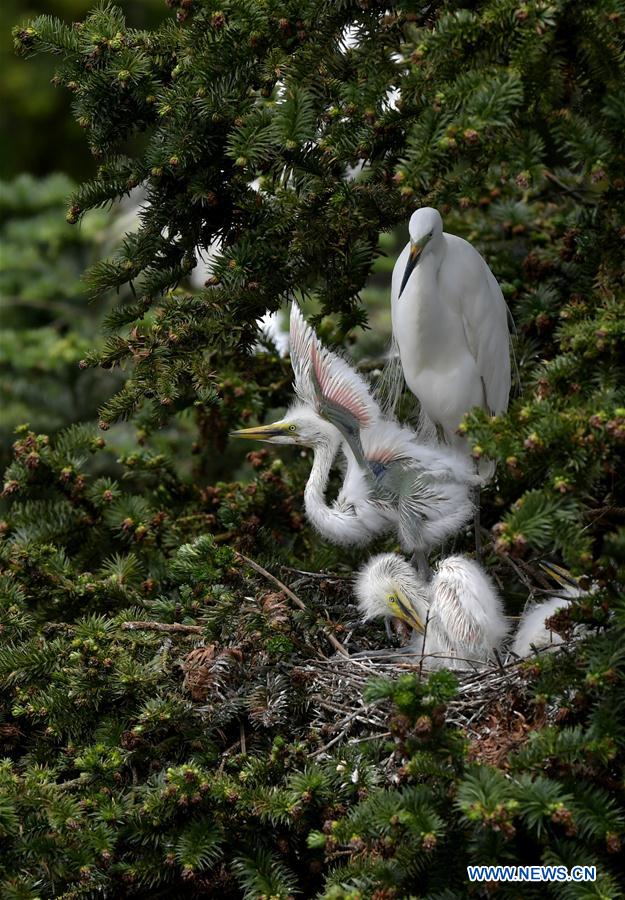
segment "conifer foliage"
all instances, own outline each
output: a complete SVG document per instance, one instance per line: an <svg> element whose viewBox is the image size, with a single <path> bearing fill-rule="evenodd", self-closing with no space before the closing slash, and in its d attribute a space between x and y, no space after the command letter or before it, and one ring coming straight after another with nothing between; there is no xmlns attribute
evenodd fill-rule
<svg viewBox="0 0 625 900"><path fill-rule="evenodd" d="M12 181L0 182L0 241L2 245L2 259L0 263L0 294L2 298L2 329L0 338L0 457L3 467L9 462L14 427L27 419L37 429L55 431L73 422L96 419L96 404L103 402L114 391L105 373L93 369L85 380L78 368L79 361L98 340L98 325L102 315L101 308L87 305L81 275L103 252L109 215L101 210L86 216L80 229L69 229L63 219L66 197L76 187L67 176L57 175L39 180L26 174Z"/></svg>
<svg viewBox="0 0 625 900"><path fill-rule="evenodd" d="M596 864L599 878L591 885L524 886L524 896L623 897L625 659L623 655L625 555L623 456L625 421L623 245L625 237L625 46L625 8L618 0L437 2L169 0L176 14L153 32L128 29L121 10L107 3L73 26L44 16L15 30L17 52L56 54L58 84L73 93L75 114L100 165L96 178L75 190L66 218L71 225L142 184L148 194L139 229L87 276L94 298L119 290L121 300L108 316L106 345L85 355L82 367L126 367L130 377L100 412L102 426L139 414L143 429L137 450L114 459L92 428L76 426L53 438L21 428L5 478L0 546L0 739L6 759L0 770L0 882L2 897L208 897L447 898L482 893L465 882L467 863ZM559 617L565 634L582 622L585 640L528 662L513 692L487 714L499 748L468 742L448 717L458 686L450 673L373 682L367 697L389 713L387 734L349 745L314 727L315 689L303 662L329 650L328 634L353 632L356 614L347 588L314 576L300 583L305 609L297 608L242 557L309 570L318 540L304 528L300 514L302 459L289 469L264 452L251 454L252 482L208 484L206 458L224 449L227 430L284 403L290 375L284 361L250 352L259 315L294 297L315 302L326 336L338 341L366 318L358 298L377 256L379 233L404 223L412 209L425 203L441 209L449 231L471 237L497 274L516 323L517 394L507 415L491 420L473 413L463 423L475 455L497 459L499 478L484 502L484 521L494 530L488 562L504 586L511 613L521 609L538 555L565 562L594 581L593 590ZM194 478L164 445L152 446L149 428L189 417L195 415L199 461ZM191 294L187 282L202 256L208 261L207 285ZM518 741L504 730L506 706L526 724ZM518 885L499 886L499 897L519 897Z"/></svg>

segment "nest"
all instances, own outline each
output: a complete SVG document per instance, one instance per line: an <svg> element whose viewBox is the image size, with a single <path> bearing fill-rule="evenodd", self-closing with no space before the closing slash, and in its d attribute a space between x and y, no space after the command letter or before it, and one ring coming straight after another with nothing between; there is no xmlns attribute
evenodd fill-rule
<svg viewBox="0 0 625 900"><path fill-rule="evenodd" d="M290 569L297 577L292 587L306 585L310 594L316 582L323 590L315 605L324 612L305 640L299 640L300 656L277 663L254 652L254 644L220 648L212 644L194 648L180 663L184 676L184 688L194 701L205 703L199 710L216 725L226 727L238 718L241 727L240 748L244 753L247 742L243 721L248 719L253 728L288 726L294 712L293 697L304 720L294 726L318 743L311 756L321 759L341 748L393 737L390 724L395 711L389 699L365 701L366 687L373 679L394 679L410 673L425 680L435 669L450 668L459 682L455 698L440 709L443 722L462 731L469 742L469 753L475 759L506 767L508 753L521 745L532 731L558 719L563 713L554 703L553 709L534 701L530 684L532 673L531 659L519 659L509 651L495 653L492 662L476 664L466 660L413 656L404 650L379 650L381 634L369 628L361 631L357 622L349 617L353 610L350 578ZM246 598L253 613L260 613L279 634L289 621L289 601L304 611L310 608L288 586L258 564L239 553L242 560L275 587L258 598ZM190 637L202 632L202 626L129 622L124 627L190 631ZM582 637L569 632L558 646L558 654L572 653ZM395 751L388 759L388 776L392 778L399 762ZM325 655L330 647L337 651L333 656ZM304 691L292 691L295 683ZM536 654L555 649L545 648Z"/></svg>
<svg viewBox="0 0 625 900"><path fill-rule="evenodd" d="M468 740L470 755L475 759L496 764L524 742L531 731L555 721L558 715L558 708L541 707L530 703L527 659L518 659L510 653L476 669L454 672L459 682L457 696L446 706L445 719L448 724L461 730ZM298 671L306 674L313 686L310 699L314 714L312 726L329 738L313 755L320 758L341 743L354 744L391 737L389 719L392 713L390 700L364 701L365 686L374 678L396 678L411 672L425 679L432 671L425 659L407 657L391 659L393 651L389 651L389 657L345 657L337 655L327 659L309 660L296 666ZM559 647L557 652L571 652L580 639L574 638ZM536 653L551 652L551 647Z"/></svg>

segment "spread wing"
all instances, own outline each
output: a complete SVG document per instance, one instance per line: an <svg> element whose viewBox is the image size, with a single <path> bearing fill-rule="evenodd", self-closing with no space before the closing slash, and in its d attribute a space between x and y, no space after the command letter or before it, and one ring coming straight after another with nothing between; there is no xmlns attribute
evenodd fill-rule
<svg viewBox="0 0 625 900"><path fill-rule="evenodd" d="M360 463L364 465L364 456L360 436L361 430L366 429L379 419L380 410L373 398L366 382L343 358L321 346L316 338L311 347L310 357L311 365L311 375L317 397L316 409L321 416L337 427L348 443Z"/></svg>
<svg viewBox="0 0 625 900"><path fill-rule="evenodd" d="M298 305L293 301L291 310L289 338L291 362L294 374L294 382L293 386L296 394L301 401L310 405L315 406L316 396L311 374L311 368L310 355L312 346L316 343L316 336L313 330L304 318Z"/></svg>
<svg viewBox="0 0 625 900"><path fill-rule="evenodd" d="M434 479L427 470L400 462L392 463L382 481L383 490L387 491L397 505L399 520L399 536L405 550L429 551L433 546L441 543L448 537L457 533L471 518L473 507L466 484Z"/></svg>

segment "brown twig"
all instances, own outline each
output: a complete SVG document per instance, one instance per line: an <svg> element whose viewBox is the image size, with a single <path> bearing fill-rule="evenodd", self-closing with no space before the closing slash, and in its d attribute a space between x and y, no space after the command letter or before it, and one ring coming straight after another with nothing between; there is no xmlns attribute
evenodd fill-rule
<svg viewBox="0 0 625 900"><path fill-rule="evenodd" d="M589 509L583 512L585 517L593 519L606 515L625 516L625 507L607 506L594 509Z"/></svg>
<svg viewBox="0 0 625 900"><path fill-rule="evenodd" d="M575 189L567 185L558 178L552 173L544 169L543 175L549 180L567 193L574 197L578 200L586 203L590 201Z"/></svg>
<svg viewBox="0 0 625 900"><path fill-rule="evenodd" d="M128 621L121 624L122 630L137 631L148 631L170 633L195 634L202 634L204 631L204 627L199 625L187 625L180 623L162 623L150 621Z"/></svg>
<svg viewBox="0 0 625 900"><path fill-rule="evenodd" d="M321 580L345 582L343 581L353 581L352 576L347 575L343 576L336 573L311 572L287 566L281 566L282 570L298 575Z"/></svg>
<svg viewBox="0 0 625 900"><path fill-rule="evenodd" d="M348 744L356 744L369 741L374 740L380 739L392 736L392 733L389 731L384 731L386 732L377 733L358 738L353 738L349 740Z"/></svg>
<svg viewBox="0 0 625 900"><path fill-rule="evenodd" d="M501 672L505 674L505 669L500 655L497 649L498 648L493 648L493 652L498 666Z"/></svg>
<svg viewBox="0 0 625 900"><path fill-rule="evenodd" d="M236 551L238 557L255 571L275 585L291 599L300 610L307 611L308 609L301 599L289 588L280 580L257 563L238 551ZM333 647L342 655L349 658L349 654L345 647L340 643L336 637L324 628L322 630Z"/></svg>

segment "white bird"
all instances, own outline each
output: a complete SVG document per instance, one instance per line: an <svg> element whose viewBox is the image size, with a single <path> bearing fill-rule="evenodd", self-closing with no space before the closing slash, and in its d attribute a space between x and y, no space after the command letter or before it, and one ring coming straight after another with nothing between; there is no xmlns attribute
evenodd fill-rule
<svg viewBox="0 0 625 900"><path fill-rule="evenodd" d="M275 347L277 354L283 358L289 355L289 333L282 328L282 312L279 310L275 312L267 311L261 318L257 319L256 324L263 338ZM255 352L260 352L263 348L260 343L255 346Z"/></svg>
<svg viewBox="0 0 625 900"><path fill-rule="evenodd" d="M420 576L408 562L397 554L381 554L372 558L357 574L355 591L364 620L391 616L401 619L415 630L410 643L398 653L424 660L424 668L464 669L482 666L491 659L507 634L508 626L499 596L491 580L477 563L463 556L450 556L442 560L429 581Z"/></svg>
<svg viewBox="0 0 625 900"><path fill-rule="evenodd" d="M555 597L536 605L525 611L522 616L511 648L514 654L520 657L526 657L532 655L534 649L539 651L549 648L555 648L563 643L563 638L556 632L551 631L545 624L546 620L553 616L556 612L570 605L570 600L562 597Z"/></svg>
<svg viewBox="0 0 625 900"><path fill-rule="evenodd" d="M231 432L232 437L264 441L274 444L292 444L312 448L314 452L313 464L304 492L304 501L307 518L323 537L341 546L366 545L375 536L393 530L396 517L390 505L377 502L371 488L351 451L344 443L340 432L305 403L297 402L289 408L283 419L274 423ZM325 496L332 467L341 449L346 457L346 468L343 486L334 502L328 502Z"/></svg>
<svg viewBox="0 0 625 900"><path fill-rule="evenodd" d="M523 613L517 629L511 649L514 654L520 657L526 657L532 655L534 651L553 649L564 643L564 639L561 635L547 627L546 622L560 610L567 609L573 600L585 595L587 591L583 590L574 578L563 568L550 563L542 563L541 567L559 583L563 589L559 595L548 600L530 607Z"/></svg>
<svg viewBox="0 0 625 900"><path fill-rule="evenodd" d="M393 336L398 348L405 381L420 402L423 411L448 443L457 444L462 441L455 432L464 416L472 407L480 407L495 415L507 410L511 382L507 307L500 288L488 265L472 245L460 237L443 232L443 221L437 210L426 207L413 212L409 224L410 240L401 253L393 270L391 295Z"/></svg>
<svg viewBox="0 0 625 900"><path fill-rule="evenodd" d="M234 437L311 446L314 450L314 462L305 491L305 506L308 518L323 536L340 545L366 545L374 536L393 530L397 531L403 548L415 554L421 568L427 569L426 557L431 547L458 531L469 519L473 508L469 496L469 485L476 482L470 465L462 455L449 448L429 446L418 441L414 431L393 421L384 419L364 379L339 356L323 348L295 305L291 315L291 352L295 378L295 390L300 399L279 422L233 432ZM333 505L326 502L325 495L331 468L340 450L347 461L342 489Z"/></svg>

